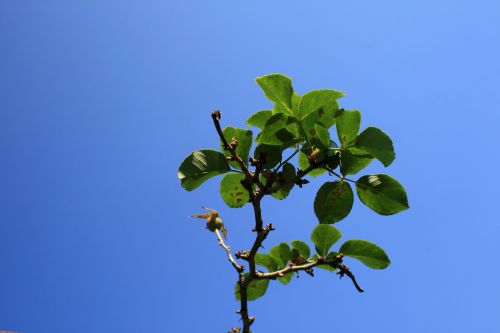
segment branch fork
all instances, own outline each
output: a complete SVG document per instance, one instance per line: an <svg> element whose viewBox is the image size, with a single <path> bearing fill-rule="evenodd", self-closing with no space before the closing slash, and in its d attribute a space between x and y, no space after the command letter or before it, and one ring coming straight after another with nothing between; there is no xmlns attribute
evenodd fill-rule
<svg viewBox="0 0 500 333"><path fill-rule="evenodd" d="M240 308L239 312L243 325L242 330L238 327L234 327L227 333L250 333L250 327L256 318L248 315L247 287L253 279L275 279L283 277L286 273L303 271L310 276L314 276L313 268L322 264L328 264L337 269L341 278L345 275L351 279L358 291L363 292L362 288L358 285L348 266L342 265L342 255L337 256L334 262L326 262L324 257L320 257L313 261L300 264L289 263L287 267L277 271L265 273L256 270L255 256L270 232L276 229L270 223L265 226L261 215L261 199L267 194L272 193L271 185L273 181L270 176L266 175L267 180L264 186L258 178L263 171L265 162L265 155L259 154L258 159L249 158L249 164L255 168L255 172L250 171L246 163L236 151L239 139L232 137L230 144L225 137L220 125L221 113L218 109L212 112L213 123L222 143L223 148L229 153L228 160L237 162L245 176L241 183L249 193L255 216L255 224L252 230L257 233L251 251L238 251L233 255L218 230L216 232L219 244L227 253L228 260L238 273L238 282L240 289ZM304 170L298 170L295 178L290 180L282 185L296 184L300 187L310 182L302 178L313 170L322 167L313 156L309 156L310 166ZM240 259L247 261L249 266L249 273L244 275L245 267L235 260ZM294 155L300 150L297 149Z"/></svg>

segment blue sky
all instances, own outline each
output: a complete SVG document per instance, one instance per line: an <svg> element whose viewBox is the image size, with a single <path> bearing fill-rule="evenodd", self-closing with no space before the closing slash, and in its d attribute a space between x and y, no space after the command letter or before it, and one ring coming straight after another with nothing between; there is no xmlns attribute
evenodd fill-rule
<svg viewBox="0 0 500 333"><path fill-rule="evenodd" d="M3 1L0 7L0 329L23 332L225 332L238 321L233 291L235 275L213 237L200 221L187 218L203 205L219 209L229 230L229 242L235 250L250 247L251 208L229 209L218 195L218 180L211 180L194 192L183 191L176 176L178 165L192 150L217 147L219 141L211 125L210 112L217 107L223 111L223 125L243 126L249 114L269 106L253 78L277 71L292 76L297 92L329 87L347 92L340 105L363 111L362 127L377 126L391 134L398 156L388 170L373 162L368 172L387 172L402 182L408 191L411 209L396 216L381 217L356 201L351 215L338 225L346 238L364 238L383 246L393 261L385 271L373 271L355 262L349 262L365 292L359 295L348 281L320 271L314 279L302 275L286 287L274 282L265 297L249 304L256 319L255 332L311 332L345 330L352 332L500 332L500 228L498 214L499 163L500 47L500 4L494 0L460 1L202 1ZM268 198L263 203L264 219L279 229L268 238L267 245L308 237L316 222L312 202L324 176L279 203Z"/></svg>

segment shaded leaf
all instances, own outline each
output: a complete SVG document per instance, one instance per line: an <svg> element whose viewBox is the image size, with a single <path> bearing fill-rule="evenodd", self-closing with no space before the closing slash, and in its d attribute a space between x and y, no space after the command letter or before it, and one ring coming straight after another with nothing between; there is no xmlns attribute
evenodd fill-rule
<svg viewBox="0 0 500 333"><path fill-rule="evenodd" d="M332 245L336 243L342 236L339 230L332 226L323 224L318 224L314 229L311 235L311 241L315 244L317 253L321 256L325 256Z"/></svg>
<svg viewBox="0 0 500 333"><path fill-rule="evenodd" d="M360 178L356 183L357 193L362 203L381 215L390 215L398 213L409 208L409 206L406 192L402 185L395 179L385 174L377 174L375 175L367 175Z"/></svg>
<svg viewBox="0 0 500 333"><path fill-rule="evenodd" d="M270 169L277 165L282 159L282 149L280 146L272 145L261 144L256 147L254 154L254 158L259 159L262 153L265 159L264 169Z"/></svg>
<svg viewBox="0 0 500 333"><path fill-rule="evenodd" d="M241 181L245 179L245 175L238 173L232 173L224 176L220 184L220 193L222 198L226 204L230 207L235 208L239 208L244 206L249 200L249 192L245 189L241 183Z"/></svg>
<svg viewBox="0 0 500 333"><path fill-rule="evenodd" d="M314 211L320 223L325 224L335 223L347 217L352 208L354 199L353 192L350 185L344 181L337 181L324 183L318 191L315 198L314 205Z"/></svg>
<svg viewBox="0 0 500 333"><path fill-rule="evenodd" d="M230 171L230 168L225 156L221 153L214 150L204 149L205 150L196 151L190 154L181 164L178 173L178 177L181 181L181 186L188 191L192 191L207 180L213 177Z"/></svg>
<svg viewBox="0 0 500 333"><path fill-rule="evenodd" d="M282 113L278 113L270 117L259 135L256 140L258 144L263 144L284 146L288 146L296 142L300 141L300 137L296 121L295 119L286 115Z"/></svg>
<svg viewBox="0 0 500 333"><path fill-rule="evenodd" d="M355 148L349 148L341 151L340 156L340 170L343 175L353 175L357 173L363 169L368 166L373 159L373 157L367 153Z"/></svg>
<svg viewBox="0 0 500 333"><path fill-rule="evenodd" d="M361 133L360 133L355 142L355 146L367 152L379 160L383 163L385 167L389 166L395 158L395 154L392 141L389 136L379 129L374 127L368 127Z"/></svg>
<svg viewBox="0 0 500 333"><path fill-rule="evenodd" d="M341 247L339 251L346 256L354 258L360 261L367 266L374 269L384 269L391 263L387 255L382 248L370 242L363 240L349 240L344 243Z"/></svg>
<svg viewBox="0 0 500 333"><path fill-rule="evenodd" d="M294 166L290 163L286 163L283 167L280 178L280 182L276 185L278 189L274 193L270 194L275 198L279 200L285 199L289 194L291 190L294 186L294 182L289 182L296 177L296 171Z"/></svg>

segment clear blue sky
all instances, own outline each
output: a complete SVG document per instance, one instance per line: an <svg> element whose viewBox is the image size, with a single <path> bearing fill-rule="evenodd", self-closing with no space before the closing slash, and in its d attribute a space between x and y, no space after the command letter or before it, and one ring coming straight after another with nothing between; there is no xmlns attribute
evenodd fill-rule
<svg viewBox="0 0 500 333"><path fill-rule="evenodd" d="M352 261L351 265L366 292L359 295L348 281L320 271L314 279L302 276L286 287L274 282L265 297L249 305L256 318L255 332L459 332L500 332L500 259L499 176L500 35L499 2L494 0L395 1L200 1L102 1L1 1L0 14L0 330L59 333L100 332L224 332L237 323L237 302L232 298L235 275L211 233L204 231L201 221L186 218L203 205L221 210L233 249L245 249L250 245L251 208L228 209L218 195L218 181L212 180L191 194L181 189L176 174L180 161L194 149L218 147L209 114L215 107L223 111L223 123L243 126L248 115L269 105L254 82L254 77L279 71L292 77L297 92L330 87L348 92L341 105L363 111L362 127L373 125L384 129L394 140L398 158L388 170L373 162L369 172L387 172L403 182L408 192L412 209L393 217L381 217L357 202L350 217L337 225L347 238L366 238L384 247L394 263L385 271L373 271ZM268 246L308 235L316 223L312 203L321 182L317 181L278 203L268 198L263 204L265 220L279 228L267 241Z"/></svg>

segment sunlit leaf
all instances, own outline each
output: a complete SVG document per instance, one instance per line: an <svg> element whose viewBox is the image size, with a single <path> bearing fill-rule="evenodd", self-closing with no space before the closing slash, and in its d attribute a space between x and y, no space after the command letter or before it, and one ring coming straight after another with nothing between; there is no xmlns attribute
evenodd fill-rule
<svg viewBox="0 0 500 333"><path fill-rule="evenodd" d="M241 181L245 179L245 175L238 173L232 173L224 176L220 184L220 192L221 196L226 204L230 207L235 208L243 207L249 200L249 192L245 189L241 183Z"/></svg>
<svg viewBox="0 0 500 333"><path fill-rule="evenodd" d="M334 244L340 239L342 235L339 230L332 226L323 224L318 224L314 229L311 235L311 240L315 245L317 253L321 256L327 255L329 248Z"/></svg>
<svg viewBox="0 0 500 333"><path fill-rule="evenodd" d="M341 143L343 147L346 147L349 143L355 139L358 133L360 127L361 113L357 110L350 111L348 110L340 110L335 114L336 122L336 127L338 136Z"/></svg>
<svg viewBox="0 0 500 333"><path fill-rule="evenodd" d="M282 110L292 115L292 100L293 90L290 78L284 75L280 74L269 74L271 75L262 76L257 78L256 81L263 91L265 95L270 101L274 102L279 105Z"/></svg>

